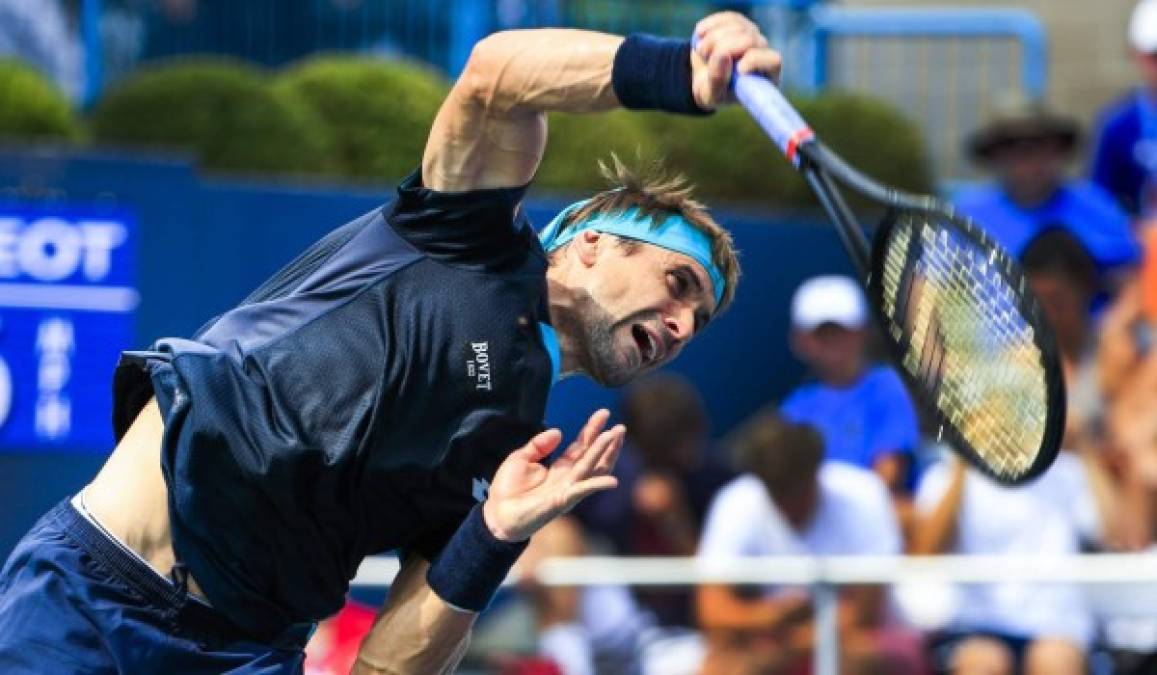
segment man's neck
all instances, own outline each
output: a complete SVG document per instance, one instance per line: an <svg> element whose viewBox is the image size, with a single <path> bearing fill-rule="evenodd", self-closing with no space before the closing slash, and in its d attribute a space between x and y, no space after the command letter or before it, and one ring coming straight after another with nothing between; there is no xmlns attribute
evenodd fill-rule
<svg viewBox="0 0 1157 675"><path fill-rule="evenodd" d="M550 266L547 271L548 310L551 324L555 330L558 339L560 355L560 377L566 377L581 372L574 336L581 325L575 308L576 304L573 291L564 281L564 271L556 266Z"/></svg>
<svg viewBox="0 0 1157 675"><path fill-rule="evenodd" d="M1029 210L1040 207L1052 200L1061 189L1063 182L1059 182L1049 188L1036 191L1018 191L1013 189L1006 185L1004 188L1005 193L1013 204L1022 209Z"/></svg>

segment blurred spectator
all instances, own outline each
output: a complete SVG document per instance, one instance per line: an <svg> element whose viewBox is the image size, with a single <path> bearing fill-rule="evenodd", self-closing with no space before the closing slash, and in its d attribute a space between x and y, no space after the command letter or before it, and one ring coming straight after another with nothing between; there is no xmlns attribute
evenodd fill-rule
<svg viewBox="0 0 1157 675"><path fill-rule="evenodd" d="M734 474L713 459L709 444L709 421L699 394L692 384L680 376L665 373L651 376L628 389L620 404L621 419L627 428L627 444L614 471L620 482L618 489L598 494L580 504L575 513L591 531L609 538L618 554L647 556L691 556L694 552L703 520L712 497ZM679 589L652 591L636 589L637 598L666 626L692 626L689 594Z"/></svg>
<svg viewBox="0 0 1157 675"><path fill-rule="evenodd" d="M1098 378L1105 401L1105 441L1107 448L1119 462L1116 471L1118 480L1122 530L1118 547L1138 549L1150 546L1154 540L1157 498L1157 416L1154 411L1157 400L1157 350L1152 349L1157 327L1157 228L1148 230L1145 259L1140 274L1127 285L1106 313L1102 325L1097 361Z"/></svg>
<svg viewBox="0 0 1157 675"><path fill-rule="evenodd" d="M1015 256L1021 256L1027 244L1044 231L1057 228L1071 232L1089 252L1100 271L1105 272L1137 262L1140 250L1133 237L1128 217L1105 191L1090 182L1067 178L1066 171L1079 143L1080 131L1076 122L1051 111L1038 101L1006 100L989 123L971 135L967 142L969 152L977 163L995 175L996 183L966 190L957 196L956 205L962 213L972 217Z"/></svg>
<svg viewBox="0 0 1157 675"><path fill-rule="evenodd" d="M697 555L702 559L790 555L893 555L901 553L900 533L887 491L875 473L840 462L824 462L823 439L815 429L766 416L750 425L737 450L747 472L723 488L713 502ZM703 672L709 674L806 672L815 644L811 600L800 590L773 586L747 591L721 586L704 586L698 592L698 615L708 641L708 655ZM838 613L844 674L887 673L897 675L920 672L917 637L888 625L884 588L863 586L842 588Z"/></svg>
<svg viewBox="0 0 1157 675"><path fill-rule="evenodd" d="M565 516L549 524L537 533L519 561L516 572L520 578L520 589L528 595L532 602L539 635L538 654L556 666L563 675L690 675L698 670L703 652L701 638L691 631L668 631L655 628L653 617L639 607L628 589L620 586L548 587L535 583L534 574L541 560L548 557L577 556L587 555L585 538L579 522Z"/></svg>
<svg viewBox="0 0 1157 675"><path fill-rule="evenodd" d="M1035 482L1014 488L999 485L953 457L930 468L921 481L917 497L917 526L911 549L915 554L1062 555L1079 553L1082 541L1097 541L1101 534L1101 521L1081 458L1063 450L1053 466ZM1094 620L1077 584L1003 584L961 584L949 622L933 641L934 660L940 672L964 673L1050 675L1085 673L1085 655L1093 638Z"/></svg>
<svg viewBox="0 0 1157 675"><path fill-rule="evenodd" d="M0 57L14 57L31 64L53 80L71 99L78 100L83 92L83 51L80 44L76 27L71 23L60 0L0 0Z"/></svg>
<svg viewBox="0 0 1157 675"><path fill-rule="evenodd" d="M1087 436L1093 434L1101 414L1101 400L1095 361L1096 346L1090 311L1098 287L1096 267L1090 255L1070 233L1054 228L1039 235L1026 246L1021 261L1033 291L1040 302L1045 318L1053 328L1066 376L1068 413L1066 419L1070 432Z"/></svg>
<svg viewBox="0 0 1157 675"><path fill-rule="evenodd" d="M1141 0L1134 9L1129 28L1129 41L1142 78L1141 86L1112 105L1102 113L1090 171L1092 179L1117 199L1132 216L1144 220L1157 216L1157 0Z"/></svg>
<svg viewBox="0 0 1157 675"><path fill-rule="evenodd" d="M350 672L355 662L361 643L372 627L376 614L374 609L353 601L349 600L339 613L320 623L305 649L306 657L304 668L304 675L344 675Z"/></svg>
<svg viewBox="0 0 1157 675"><path fill-rule="evenodd" d="M1120 489L1110 473L1111 456L1104 451L1103 438L1105 406L1097 373L1097 341L1090 309L1097 286L1096 268L1089 254L1070 233L1060 230L1049 230L1036 237L1026 248L1022 257L1022 264L1033 292L1039 300L1046 319L1054 330L1061 358L1066 388L1066 428L1063 446L1079 454L1083 462L1087 483L1103 525L1099 538L1102 543L1115 548L1136 546L1137 513L1121 502Z"/></svg>
<svg viewBox="0 0 1157 675"><path fill-rule="evenodd" d="M790 421L811 424L823 434L826 459L876 471L893 492L902 493L908 489L907 480L918 441L918 424L913 404L899 376L888 366L872 364L868 356L869 322L867 306L859 285L850 278L838 276L819 276L804 282L795 292L791 307L791 346L797 357L808 365L816 380L793 391L782 404L780 413Z"/></svg>

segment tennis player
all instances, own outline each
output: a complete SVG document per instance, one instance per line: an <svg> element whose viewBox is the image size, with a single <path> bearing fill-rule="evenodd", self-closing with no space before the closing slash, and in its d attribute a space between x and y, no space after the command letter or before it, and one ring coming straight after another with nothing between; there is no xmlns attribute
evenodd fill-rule
<svg viewBox="0 0 1157 675"><path fill-rule="evenodd" d="M395 200L326 236L233 309L209 322L193 339L162 338L150 351L125 354L115 378L117 448L92 484L45 516L15 549L0 575L0 671L7 673L98 673L279 672L300 670L303 646L317 620L337 611L363 557L395 549L403 553L402 569L358 659L360 672L431 673L453 669L465 647L471 627L532 533L591 493L615 486L611 471L624 429L604 430L609 413L596 411L577 439L549 466L541 463L562 441L558 430L539 431L553 379L573 372L615 386L668 362L732 300L739 271L730 238L676 180L647 180L616 162L607 169L617 186L566 209L536 239L519 206L546 146L546 111L593 112L622 107L701 115L726 101L731 68L776 76L780 61L753 24L733 12L702 19L696 53L688 42L567 30L530 30L495 34L479 43L433 124L421 167L401 183Z"/></svg>

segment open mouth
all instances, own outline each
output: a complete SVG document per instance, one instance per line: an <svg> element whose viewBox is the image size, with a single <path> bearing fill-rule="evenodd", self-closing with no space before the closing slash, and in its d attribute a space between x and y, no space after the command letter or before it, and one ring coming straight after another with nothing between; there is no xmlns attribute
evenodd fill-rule
<svg viewBox="0 0 1157 675"><path fill-rule="evenodd" d="M657 341L651 332L647 330L640 324L634 324L631 328L631 332L641 356L642 365L648 365L657 359L658 352L658 346Z"/></svg>

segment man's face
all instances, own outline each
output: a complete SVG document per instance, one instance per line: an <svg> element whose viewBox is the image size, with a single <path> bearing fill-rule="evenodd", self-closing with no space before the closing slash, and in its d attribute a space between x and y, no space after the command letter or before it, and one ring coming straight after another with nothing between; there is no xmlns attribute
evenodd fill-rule
<svg viewBox="0 0 1157 675"><path fill-rule="evenodd" d="M1134 57L1146 86L1152 91L1157 92L1157 52L1151 53L1138 52L1134 51Z"/></svg>
<svg viewBox="0 0 1157 675"><path fill-rule="evenodd" d="M1077 284L1070 280L1054 274L1039 273L1030 275L1029 280L1033 292L1040 302L1043 313L1055 332L1058 342L1067 355L1074 356L1083 347L1089 315L1089 295Z"/></svg>
<svg viewBox="0 0 1157 675"><path fill-rule="evenodd" d="M814 370L819 378L827 383L839 386L853 383L859 377L863 362L867 336L866 330L862 328L848 328L835 323L825 323L811 330L798 330L793 333L793 346L797 356Z"/></svg>
<svg viewBox="0 0 1157 675"><path fill-rule="evenodd" d="M1055 139L1026 139L1010 143L997 151L993 158L993 165L1001 182L1013 200L1024 206L1035 206L1051 197L1063 181L1067 157L1064 145Z"/></svg>
<svg viewBox="0 0 1157 675"><path fill-rule="evenodd" d="M674 359L682 349L709 321L715 308L712 283L705 269L689 257L660 247L638 242L626 242L614 236L586 230L574 239L567 254L576 256L579 273L572 283L582 290L575 312L579 326L568 327L580 366L594 380L605 386L619 386Z"/></svg>

